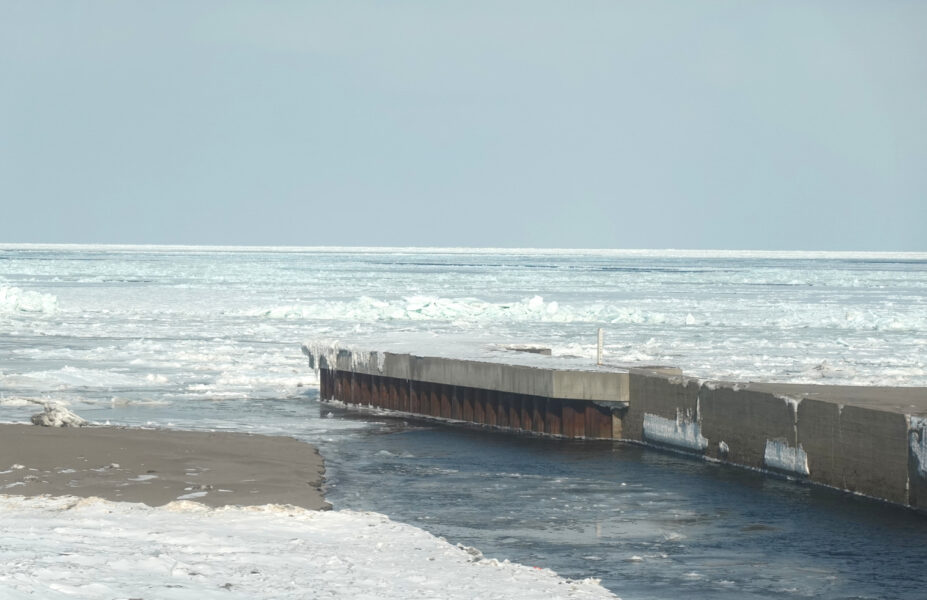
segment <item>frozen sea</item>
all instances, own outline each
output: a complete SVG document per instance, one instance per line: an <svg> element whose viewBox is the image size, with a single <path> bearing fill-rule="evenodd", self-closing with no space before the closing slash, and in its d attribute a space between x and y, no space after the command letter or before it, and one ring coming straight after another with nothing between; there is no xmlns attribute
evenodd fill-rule
<svg viewBox="0 0 927 600"><path fill-rule="evenodd" d="M927 519L906 510L734 469L623 445L516 437L405 421L381 413L351 412L318 401L317 383L299 348L313 338L377 345L378 340L407 340L448 353L458 344L542 343L558 355L593 360L596 328L604 328L609 362L679 365L688 374L715 379L927 386L927 254L893 254L425 249L241 248L0 245L0 421L21 422L38 410L37 403L58 402L93 422L292 435L318 445L328 465L328 497L343 518L412 525L449 541L447 549L432 537L438 561L458 543L533 568L501 577L540 577L519 589L545 594L555 577L593 578L622 598L924 598L927 588ZM41 586L41 576L67 574L64 558L49 567L29 545L36 523L50 523L43 544L77 544L87 568L105 570L154 543L129 525L143 512L168 532L184 531L191 508L171 511L83 506L62 511L60 505L7 499L0 511L5 526L0 534L0 596L13 589L9 565L19 565L19 584ZM276 513L231 513L210 517L227 520L264 555L291 552L292 539L276 533ZM181 586L157 597L204 597L187 571L174 572L147 554L119 573L130 585L172 581ZM111 527L129 534L107 544L80 544L78 523L100 524L100 512L111 516ZM281 597L288 588L248 584L246 573L232 573L242 594ZM96 581L61 590L93 597ZM593 586L579 586L569 593L598 595ZM211 520L197 535L209 546ZM5 514L33 527L10 527ZM460 582L475 580L460 566ZM206 555L195 568L213 565Z"/></svg>

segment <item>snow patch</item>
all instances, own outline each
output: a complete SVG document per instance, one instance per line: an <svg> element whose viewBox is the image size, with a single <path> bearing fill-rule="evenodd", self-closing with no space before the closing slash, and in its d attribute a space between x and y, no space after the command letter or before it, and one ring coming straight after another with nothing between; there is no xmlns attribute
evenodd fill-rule
<svg viewBox="0 0 927 600"><path fill-rule="evenodd" d="M808 465L808 458L800 443L796 448L789 447L788 443L782 440L767 440L764 455L764 463L766 467L803 476L808 476L810 472Z"/></svg>
<svg viewBox="0 0 927 600"><path fill-rule="evenodd" d="M746 387L743 383L726 381L709 380L701 382L701 386L710 391L715 391L721 389L725 389L737 392L744 390Z"/></svg>
<svg viewBox="0 0 927 600"><path fill-rule="evenodd" d="M570 580L551 571L485 557L475 548L456 546L411 525L397 523L378 513L345 511L310 511L290 506L227 507L214 509L190 501L177 501L161 508L91 499L0 496L0 509L4 516L4 527L0 531L0 572L16 574L6 582L15 597L57 597L60 584L77 597L108 598L141 596L140 590L169 590L169 597L180 599L218 598L229 590L231 597L293 599L308 597L405 599L410 598L512 598L546 600L557 598L600 600L616 598L595 579Z"/></svg>

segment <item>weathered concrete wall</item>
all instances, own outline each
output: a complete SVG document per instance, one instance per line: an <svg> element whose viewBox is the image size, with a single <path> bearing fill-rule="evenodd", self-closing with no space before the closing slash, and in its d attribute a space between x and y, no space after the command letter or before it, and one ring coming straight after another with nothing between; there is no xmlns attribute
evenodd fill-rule
<svg viewBox="0 0 927 600"><path fill-rule="evenodd" d="M698 391L702 435L709 439L709 456L752 468L767 468L764 457L768 441L780 440L790 447L797 447L797 429L794 405L786 400L767 394L749 391L733 387L718 387L713 390L703 384ZM721 452L722 443L728 447L727 452Z"/></svg>
<svg viewBox="0 0 927 600"><path fill-rule="evenodd" d="M921 468L916 451L922 437L927 443L927 425L919 431L911 425L910 417L898 412L871 408L873 401L859 390L848 387L846 397L861 400L862 406L839 404L842 389L822 386L743 386L736 384L712 383L639 371L630 371L630 407L622 425L622 438L691 453L743 466L773 471L892 502L927 508L927 465ZM664 424L669 419L678 423L675 435L648 436L644 420ZM703 436L706 441L703 448L692 444L693 435ZM805 397L805 393L829 397L828 401ZM778 394L779 389L798 396Z"/></svg>
<svg viewBox="0 0 927 600"><path fill-rule="evenodd" d="M807 454L811 481L903 504L908 504L908 427L906 417L901 414L853 406L843 406L835 403L806 398L798 403L798 440Z"/></svg>
<svg viewBox="0 0 927 600"><path fill-rule="evenodd" d="M813 474L813 480L819 483L843 489L849 489L843 467L845 453L841 442L840 419L840 406L834 403L811 399L804 399L798 404L797 413L799 423L797 441L808 455L809 472Z"/></svg>
<svg viewBox="0 0 927 600"><path fill-rule="evenodd" d="M907 503L908 473L908 428L906 416L900 414L853 406L844 406L838 412L837 442L833 465L842 476L843 482L842 488L899 503ZM805 424L799 414L799 432L801 437ZM819 481L819 473L812 471L812 480ZM809 452L809 466L813 464L812 456Z"/></svg>
<svg viewBox="0 0 927 600"><path fill-rule="evenodd" d="M651 414L667 419L676 419L680 410L684 414L695 415L697 411L698 381L676 376L668 377L648 371L631 370L629 374L629 407L626 415L622 420L623 439L638 441L645 441L643 427L645 414Z"/></svg>
<svg viewBox="0 0 927 600"><path fill-rule="evenodd" d="M551 371L552 378L551 397L567 399L629 402L629 374L625 372L571 371Z"/></svg>

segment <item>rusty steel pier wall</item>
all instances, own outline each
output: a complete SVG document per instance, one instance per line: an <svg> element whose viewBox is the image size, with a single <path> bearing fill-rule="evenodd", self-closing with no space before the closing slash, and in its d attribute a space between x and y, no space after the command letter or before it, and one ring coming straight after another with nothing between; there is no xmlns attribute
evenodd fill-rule
<svg viewBox="0 0 927 600"><path fill-rule="evenodd" d="M558 368L557 359L550 359L551 367L332 348L324 353L303 346L312 366L318 370L321 398L495 429L569 438L610 439L643 444L740 466L771 472L927 511L927 388L716 382L684 377L678 368L641 369L612 366L581 369Z"/></svg>
<svg viewBox="0 0 927 600"><path fill-rule="evenodd" d="M321 399L392 410L422 416L516 431L573 438L612 439L621 437L621 417L628 408L628 371L590 372L549 369L507 364L388 353L371 353L358 359L358 352L336 350L334 357L316 356L307 351L319 372Z"/></svg>

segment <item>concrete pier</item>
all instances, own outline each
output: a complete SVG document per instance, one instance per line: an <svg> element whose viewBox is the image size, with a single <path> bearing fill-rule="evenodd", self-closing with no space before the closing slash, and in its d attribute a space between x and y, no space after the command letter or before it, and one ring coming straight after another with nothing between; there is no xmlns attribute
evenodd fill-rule
<svg viewBox="0 0 927 600"><path fill-rule="evenodd" d="M335 347L322 351L307 345L303 349L319 373L321 398L474 425L533 434L586 439L609 439L645 444L732 464L773 472L927 511L927 388L899 388L704 381L683 376L679 369L591 366L587 369L563 368L554 357L535 358L530 364L420 356L405 353L371 352Z"/></svg>
<svg viewBox="0 0 927 600"><path fill-rule="evenodd" d="M336 399L349 404L365 405L423 416L541 434L577 438L620 438L621 416L628 408L628 371L602 372L587 372L539 368L528 366L387 353L359 353L347 350L337 350L329 355L315 356L308 348L304 349L319 372L322 400Z"/></svg>

